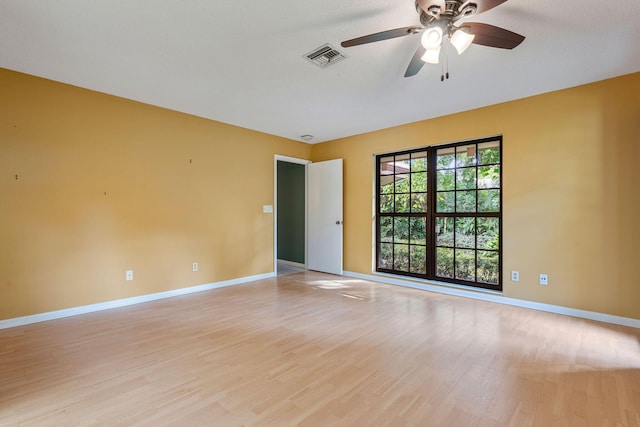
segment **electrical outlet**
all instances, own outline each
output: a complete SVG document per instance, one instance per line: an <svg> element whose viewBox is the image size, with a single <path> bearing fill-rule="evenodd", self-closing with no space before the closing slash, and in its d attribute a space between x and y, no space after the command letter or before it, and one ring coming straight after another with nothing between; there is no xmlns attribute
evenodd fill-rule
<svg viewBox="0 0 640 427"><path fill-rule="evenodd" d="M134 277L133 274L134 274L133 270L127 270L126 273L125 278L126 276L126 281L132 281Z"/></svg>
<svg viewBox="0 0 640 427"><path fill-rule="evenodd" d="M511 271L511 281L516 282L520 281L519 280L519 272L517 271Z"/></svg>
<svg viewBox="0 0 640 427"><path fill-rule="evenodd" d="M548 275L546 274L540 274L539 277L539 284L542 285L547 286L548 284Z"/></svg>
<svg viewBox="0 0 640 427"><path fill-rule="evenodd" d="M193 262L192 267L193 272L197 272L198 270L198 264L197 262Z"/></svg>

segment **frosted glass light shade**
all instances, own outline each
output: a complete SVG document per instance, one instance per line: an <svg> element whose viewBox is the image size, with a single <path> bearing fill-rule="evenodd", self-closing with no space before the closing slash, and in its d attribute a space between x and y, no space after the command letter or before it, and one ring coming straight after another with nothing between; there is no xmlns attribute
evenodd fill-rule
<svg viewBox="0 0 640 427"><path fill-rule="evenodd" d="M440 47L442 43L443 39L443 32L442 28L438 27L431 27L424 31L421 38L421 42L424 48L428 50L431 49L435 49Z"/></svg>
<svg viewBox="0 0 640 427"><path fill-rule="evenodd" d="M427 49L425 53L421 58L423 62L434 64L438 64L440 55L441 48L437 47L436 49Z"/></svg>
<svg viewBox="0 0 640 427"><path fill-rule="evenodd" d="M458 54L462 54L470 45L473 41L476 35L469 34L465 29L459 28L461 29L456 30L451 37L450 42L454 46L458 53Z"/></svg>

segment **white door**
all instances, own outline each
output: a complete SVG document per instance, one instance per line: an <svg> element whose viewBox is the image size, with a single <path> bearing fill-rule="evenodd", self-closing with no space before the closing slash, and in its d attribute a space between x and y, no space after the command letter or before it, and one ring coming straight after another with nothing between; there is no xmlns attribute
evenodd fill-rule
<svg viewBox="0 0 640 427"><path fill-rule="evenodd" d="M307 165L308 193L308 229L307 268L312 270L342 275L343 237L343 163L342 159L313 163Z"/></svg>

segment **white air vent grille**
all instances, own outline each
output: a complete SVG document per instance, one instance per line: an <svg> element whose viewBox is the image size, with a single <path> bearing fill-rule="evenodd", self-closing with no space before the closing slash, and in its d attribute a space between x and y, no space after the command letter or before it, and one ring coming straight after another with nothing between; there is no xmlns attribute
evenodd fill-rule
<svg viewBox="0 0 640 427"><path fill-rule="evenodd" d="M305 58L322 68L332 65L346 58L346 56L328 44L326 44L316 49L311 52L304 55Z"/></svg>

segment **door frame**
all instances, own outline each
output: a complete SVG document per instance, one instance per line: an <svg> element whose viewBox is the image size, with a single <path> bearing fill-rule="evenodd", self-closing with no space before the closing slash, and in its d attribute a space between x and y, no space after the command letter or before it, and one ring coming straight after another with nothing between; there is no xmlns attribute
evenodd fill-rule
<svg viewBox="0 0 640 427"><path fill-rule="evenodd" d="M277 246L278 240L277 242L278 230L277 226L278 210L278 195L277 191L278 185L278 171L277 169L278 161L304 165L305 167L304 183L305 193L305 211L304 215L305 229L304 236L305 256L305 260L304 264L306 269L307 265L308 241L307 236L308 220L307 216L308 204L308 192L307 183L308 181L307 174L308 176L307 165L313 163L309 160L302 159L275 154L274 157L274 210L273 214L274 228L273 269L274 274L277 274L277 263L278 259Z"/></svg>

